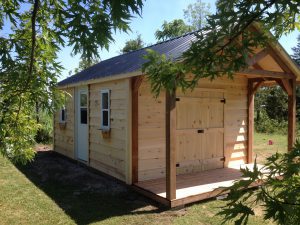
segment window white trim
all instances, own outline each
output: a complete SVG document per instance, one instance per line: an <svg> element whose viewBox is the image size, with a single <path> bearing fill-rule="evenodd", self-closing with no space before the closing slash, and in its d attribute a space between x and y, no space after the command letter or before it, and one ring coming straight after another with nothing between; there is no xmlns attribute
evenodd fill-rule
<svg viewBox="0 0 300 225"><path fill-rule="evenodd" d="M101 119L101 124L100 126L101 130L107 131L110 130L110 90L108 89L104 89L100 91L101 100L100 103ZM103 102L104 94L107 94L107 108L103 108ZM105 121L103 120L104 116L104 112L107 112L107 120L109 121ZM108 125L103 125L106 124ZM105 122L107 123L104 123Z"/></svg>
<svg viewBox="0 0 300 225"><path fill-rule="evenodd" d="M65 123L66 121L66 116L67 116L66 112L66 108L64 107L63 106L60 110L59 115L59 122L61 123Z"/></svg>

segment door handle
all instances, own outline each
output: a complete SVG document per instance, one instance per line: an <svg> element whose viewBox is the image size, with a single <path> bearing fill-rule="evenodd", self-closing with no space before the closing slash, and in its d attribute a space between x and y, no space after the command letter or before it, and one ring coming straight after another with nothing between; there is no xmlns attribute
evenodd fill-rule
<svg viewBox="0 0 300 225"><path fill-rule="evenodd" d="M200 129L196 131L198 132L196 133L204 133L204 129Z"/></svg>

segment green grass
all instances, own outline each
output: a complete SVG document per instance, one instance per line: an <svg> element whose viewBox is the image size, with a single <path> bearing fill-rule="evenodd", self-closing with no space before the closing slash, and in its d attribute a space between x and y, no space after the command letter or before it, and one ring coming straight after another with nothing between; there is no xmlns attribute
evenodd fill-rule
<svg viewBox="0 0 300 225"><path fill-rule="evenodd" d="M254 136L254 142L253 151L254 153L257 157L257 162L259 163L263 163L267 157L268 157L277 152L278 152L282 153L287 152L287 135L275 134L255 133ZM269 140L273 141L273 145L269 145Z"/></svg>
<svg viewBox="0 0 300 225"><path fill-rule="evenodd" d="M215 199L186 206L185 208L169 210L132 191L125 186L112 179L97 174L66 159L51 152L40 152L34 162L26 166L16 166L0 155L0 224L104 224L177 224L184 224L217 225L221 223L222 218L215 215L225 203ZM283 149L286 145L286 137L278 135L255 134L255 151L260 157L260 159L274 151ZM250 218L250 225L272 224L270 221L264 222L262 218L262 208L257 208L257 216ZM267 143L270 138L274 141L274 146L268 146Z"/></svg>

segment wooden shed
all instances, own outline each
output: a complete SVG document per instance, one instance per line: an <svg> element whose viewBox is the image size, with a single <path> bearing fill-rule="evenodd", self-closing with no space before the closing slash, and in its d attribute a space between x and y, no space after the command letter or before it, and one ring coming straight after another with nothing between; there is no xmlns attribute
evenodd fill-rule
<svg viewBox="0 0 300 225"><path fill-rule="evenodd" d="M151 92L149 83L141 71L141 67L144 62L143 56L147 49L143 49L108 59L60 82L58 87L67 92L65 107L56 113L54 121L54 150L129 184L147 196L172 207L216 196L221 192L214 188L229 185L240 176L239 167L252 164L254 93L262 85L279 84L288 94L288 149L291 149L295 137L296 103L295 93L296 83L300 73L298 68L281 46L277 43L269 46L265 49L257 49L256 54L249 59L249 69L236 72L233 80L224 77L213 80L201 79L194 91L184 93L177 91L175 97L162 92L158 98L154 98ZM194 34L190 33L177 38L147 47L176 59L185 51L196 38Z"/></svg>

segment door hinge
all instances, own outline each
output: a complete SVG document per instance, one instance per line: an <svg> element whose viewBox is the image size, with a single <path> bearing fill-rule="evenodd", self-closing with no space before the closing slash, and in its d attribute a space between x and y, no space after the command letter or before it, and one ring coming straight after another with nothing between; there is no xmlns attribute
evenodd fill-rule
<svg viewBox="0 0 300 225"><path fill-rule="evenodd" d="M220 102L226 104L226 99L224 98L225 99L221 99Z"/></svg>
<svg viewBox="0 0 300 225"><path fill-rule="evenodd" d="M219 160L221 161L225 161L225 157L223 157Z"/></svg>
<svg viewBox="0 0 300 225"><path fill-rule="evenodd" d="M176 163L176 167L180 167L180 163Z"/></svg>
<svg viewBox="0 0 300 225"><path fill-rule="evenodd" d="M180 101L180 98L176 98L176 101Z"/></svg>
<svg viewBox="0 0 300 225"><path fill-rule="evenodd" d="M204 133L204 129L200 129L196 131L198 132L196 133Z"/></svg>

